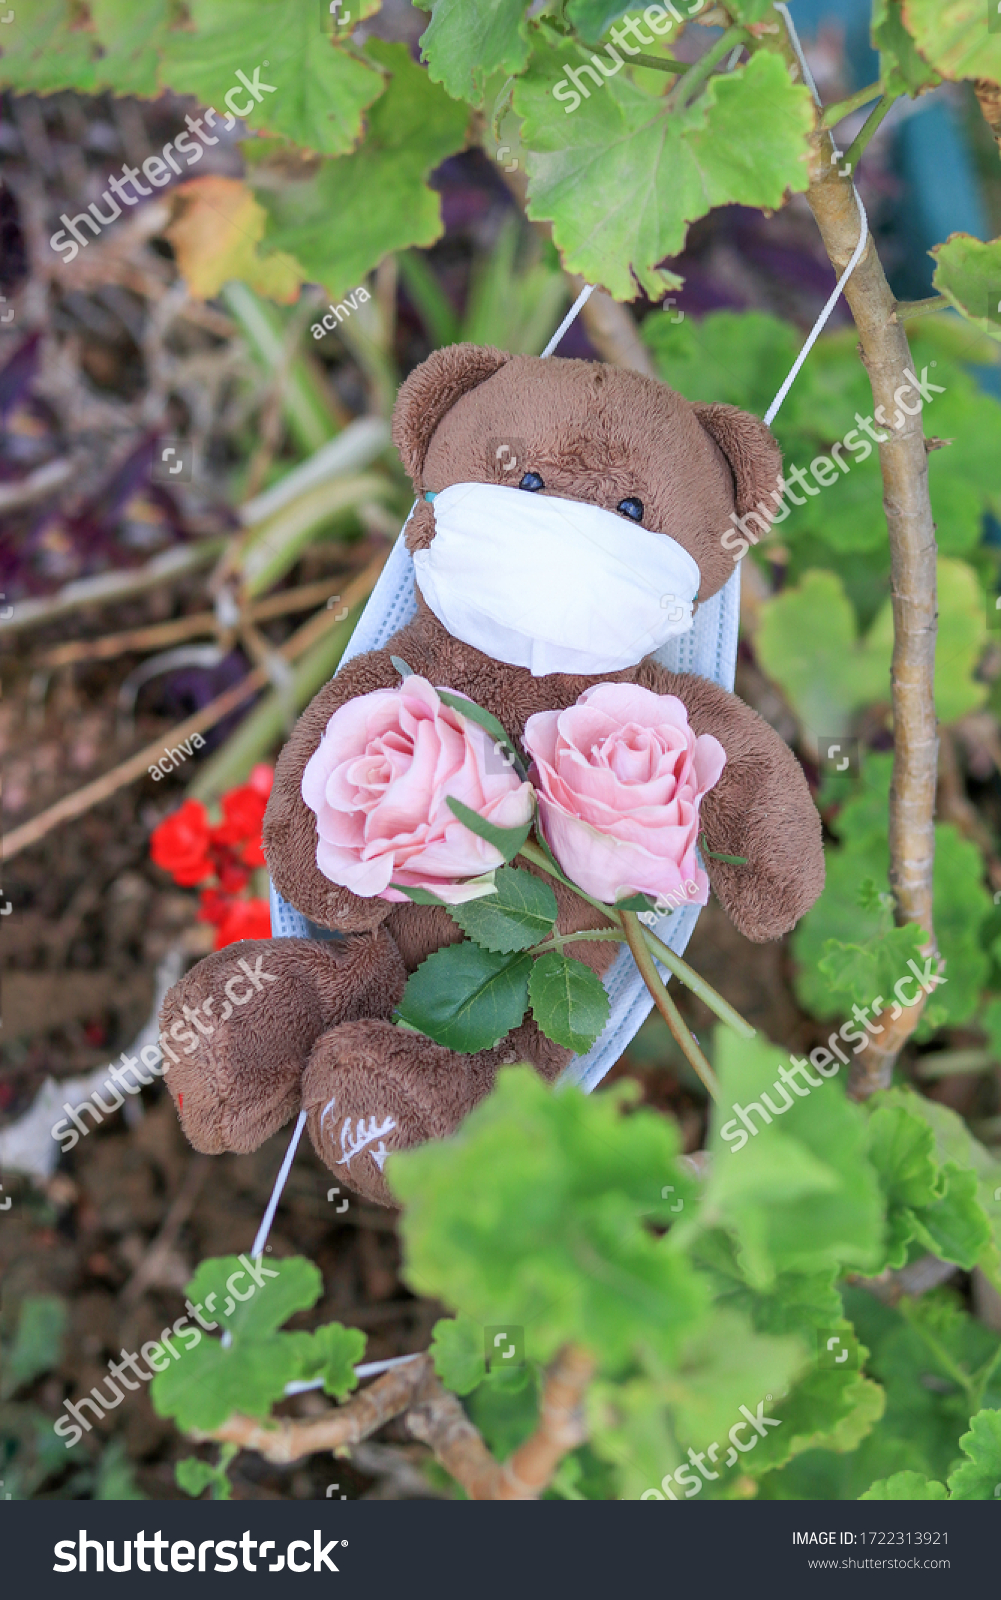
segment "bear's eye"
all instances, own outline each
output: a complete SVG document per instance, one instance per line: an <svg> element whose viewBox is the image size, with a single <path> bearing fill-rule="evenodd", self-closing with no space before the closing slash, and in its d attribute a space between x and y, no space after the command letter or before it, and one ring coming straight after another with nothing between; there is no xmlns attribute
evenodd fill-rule
<svg viewBox="0 0 1001 1600"><path fill-rule="evenodd" d="M519 484L519 488L531 492L537 492L545 487L543 480L540 475L532 471L528 471L522 478Z"/></svg>
<svg viewBox="0 0 1001 1600"><path fill-rule="evenodd" d="M642 501L635 497L627 497L618 503L616 508L619 512L637 522L641 524L644 514L644 507Z"/></svg>

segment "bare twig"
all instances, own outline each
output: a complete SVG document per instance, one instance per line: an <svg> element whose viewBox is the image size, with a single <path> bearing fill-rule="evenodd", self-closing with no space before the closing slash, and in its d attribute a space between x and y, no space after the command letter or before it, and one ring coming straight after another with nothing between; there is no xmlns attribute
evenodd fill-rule
<svg viewBox="0 0 1001 1600"><path fill-rule="evenodd" d="M390 1370L344 1404L319 1418L301 1421L282 1419L277 1422L265 1422L237 1413L210 1434L192 1430L191 1437L199 1441L211 1439L254 1450L273 1463L286 1464L315 1453L337 1451L358 1444L390 1420L405 1411L416 1399L433 1375L430 1358L423 1356Z"/></svg>
<svg viewBox="0 0 1001 1600"><path fill-rule="evenodd" d="M90 605L106 604L165 585L206 565L222 550L226 541L220 536L197 544L173 547L163 552L141 568L109 572L72 582L50 596L15 602L13 617L0 623L0 637L31 626L38 626Z"/></svg>
<svg viewBox="0 0 1001 1600"><path fill-rule="evenodd" d="M243 680L190 717L107 773L57 802L39 815L3 837L3 859L8 860L46 836L55 826L81 815L109 797L126 784L141 776L160 756L166 746L175 745L217 724L269 683L268 671L258 667L249 672ZM314 616L286 641L279 653L288 661L298 659L336 623L341 614L325 609ZM369 594L389 552L376 558L344 591L341 603L350 607Z"/></svg>
<svg viewBox="0 0 1001 1600"><path fill-rule="evenodd" d="M211 1164L208 1155L194 1154L190 1161L182 1184L169 1208L159 1231L119 1295L123 1309L131 1308L149 1285L155 1281L159 1267L172 1249L197 1200Z"/></svg>

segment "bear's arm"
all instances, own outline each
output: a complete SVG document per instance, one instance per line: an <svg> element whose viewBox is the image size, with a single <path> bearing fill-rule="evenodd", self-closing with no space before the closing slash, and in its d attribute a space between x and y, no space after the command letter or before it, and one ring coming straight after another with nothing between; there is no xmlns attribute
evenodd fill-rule
<svg viewBox="0 0 1001 1600"><path fill-rule="evenodd" d="M332 714L349 700L378 689L397 688L401 679L386 650L363 653L344 666L316 695L300 717L277 762L273 786L264 821L263 846L272 880L282 897L318 925L347 933L365 932L378 927L393 910L393 904L378 897L363 898L325 878L316 865L316 817L302 799L301 784L304 768L318 746Z"/></svg>
<svg viewBox="0 0 1001 1600"><path fill-rule="evenodd" d="M636 680L656 693L676 695L685 704L694 733L715 735L725 750L726 763L719 781L701 802L701 823L709 850L748 858L746 867L705 859L711 886L737 928L755 943L773 939L789 931L817 899L824 885L825 869L819 816L800 765L784 741L757 713L729 692L703 678L673 673L648 658L641 664Z"/></svg>

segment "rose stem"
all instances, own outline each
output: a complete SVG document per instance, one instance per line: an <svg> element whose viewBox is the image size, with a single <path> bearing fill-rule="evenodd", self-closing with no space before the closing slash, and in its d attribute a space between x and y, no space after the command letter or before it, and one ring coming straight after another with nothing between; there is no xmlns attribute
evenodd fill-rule
<svg viewBox="0 0 1001 1600"><path fill-rule="evenodd" d="M723 1021L742 1037L748 1039L755 1037L756 1031L715 989L650 930L644 927L643 934L646 943L654 955L682 982L688 987Z"/></svg>
<svg viewBox="0 0 1001 1600"><path fill-rule="evenodd" d="M714 1100L719 1100L719 1086L712 1069L694 1038L687 1028L677 1008L666 990L651 953L645 941L643 928L635 912L621 911L620 915L626 938L640 972L653 998L655 1005L667 1023L677 1043Z"/></svg>

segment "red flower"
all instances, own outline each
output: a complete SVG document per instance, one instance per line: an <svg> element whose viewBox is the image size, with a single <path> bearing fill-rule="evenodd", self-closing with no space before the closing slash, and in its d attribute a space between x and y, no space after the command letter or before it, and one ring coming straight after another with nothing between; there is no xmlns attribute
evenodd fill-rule
<svg viewBox="0 0 1001 1600"><path fill-rule="evenodd" d="M234 789L223 795L221 801L224 818L223 822L212 829L212 839L215 844L235 844L260 838L267 797L248 784Z"/></svg>
<svg viewBox="0 0 1001 1600"><path fill-rule="evenodd" d="M198 920L220 926L225 920L232 903L230 899L215 888L210 887L201 891L199 897Z"/></svg>
<svg viewBox="0 0 1001 1600"><path fill-rule="evenodd" d="M150 850L153 861L170 873L180 886L193 886L212 874L213 864L208 855L210 834L206 809L200 801L186 800L179 809L156 827L151 837Z"/></svg>
<svg viewBox="0 0 1001 1600"><path fill-rule="evenodd" d="M271 937L270 907L266 900L241 900L230 903L223 920L219 923L214 948L218 950L229 944L246 939L261 939Z"/></svg>
<svg viewBox="0 0 1001 1600"><path fill-rule="evenodd" d="M227 895L237 894L246 887L250 875L247 869L234 860L230 852L215 851L214 856L219 888Z"/></svg>

